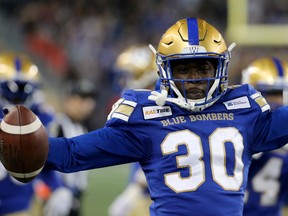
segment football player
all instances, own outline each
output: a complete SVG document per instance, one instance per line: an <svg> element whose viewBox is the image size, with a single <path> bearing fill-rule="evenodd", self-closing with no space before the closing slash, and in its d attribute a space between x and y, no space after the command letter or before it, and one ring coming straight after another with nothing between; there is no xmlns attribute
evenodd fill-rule
<svg viewBox="0 0 288 216"><path fill-rule="evenodd" d="M118 57L115 64L113 74L113 85L116 92L123 92L128 89L149 89L153 90L158 79L157 70L155 63L155 56L148 46L141 44L135 44L137 45L132 45L124 50ZM149 215L149 208L151 201L147 184L144 174L139 164L140 163L132 163L131 165L128 185L122 193L117 196L110 206L108 211L110 216L142 216ZM117 97L121 97L121 93L120 95Z"/></svg>
<svg viewBox="0 0 288 216"><path fill-rule="evenodd" d="M249 170L247 188L245 192L244 216L280 216L288 192L288 150L287 145L279 149L270 152L254 154L251 165ZM242 83L248 83L254 86L265 97L271 108L273 110L288 104L288 63L277 58L271 57L263 57L255 60L242 72Z"/></svg>
<svg viewBox="0 0 288 216"><path fill-rule="evenodd" d="M251 86L247 84L232 88L228 88L228 65L234 43L227 48L225 41L219 31L205 20L197 18L180 19L165 32L160 41L157 51L152 48L155 52L161 80L161 91L137 90L127 90L123 96L114 106L104 127L100 129L72 138L49 138L49 154L46 163L47 168L54 169L64 172L73 172L134 162L139 162L146 177L152 201L150 208L150 215L165 216L200 216L222 215L239 216L243 213L243 201L249 168L253 154L264 151L270 151L281 147L288 142L287 124L288 120L288 107L283 107L270 112L270 107L262 95Z"/></svg>
<svg viewBox="0 0 288 216"><path fill-rule="evenodd" d="M4 52L0 54L0 109L13 107L17 104L22 104L31 109L39 118L48 131L54 116L52 109L48 109L47 105L43 103L43 96L40 92L39 88L40 82L40 75L37 66L33 63L29 57L22 53L8 52ZM5 215L21 216L33 214L31 204L34 196L34 192L40 183L44 183L49 186L49 190L51 193L48 198L44 209L44 216L66 215L68 206L72 204L72 196L69 190L64 185L58 173L54 171L43 170L39 177L27 184L20 183L8 174L1 162L0 165L0 215ZM0 112L0 118L2 119L4 113Z"/></svg>

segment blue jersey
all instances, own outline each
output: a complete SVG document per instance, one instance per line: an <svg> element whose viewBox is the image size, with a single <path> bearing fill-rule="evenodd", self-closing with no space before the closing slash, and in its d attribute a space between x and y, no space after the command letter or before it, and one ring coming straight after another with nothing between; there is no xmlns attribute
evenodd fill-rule
<svg viewBox="0 0 288 216"><path fill-rule="evenodd" d="M269 151L280 147L288 142L287 124L288 120L288 107L284 107L271 113L265 99L249 85L244 85L236 88L230 89L212 106L200 112L192 112L168 102L162 107L156 106L154 102L147 99L151 91L127 91L122 99L116 103L104 128L73 138L49 138L49 153L47 163L47 167L65 172L73 172L85 169L91 169L139 161L145 174L153 203L150 208L150 215L161 216L200 216L222 215L237 216L242 215L244 195L252 154L262 151Z"/></svg>
<svg viewBox="0 0 288 216"><path fill-rule="evenodd" d="M263 153L259 158L253 159L249 171L247 188L245 194L245 201L243 215L246 216L280 216L282 209L287 198L288 190L288 151L284 147L282 148L271 152Z"/></svg>
<svg viewBox="0 0 288 216"><path fill-rule="evenodd" d="M33 187L33 182L24 184L19 182L9 175L4 167L0 161L0 215L11 213L19 211L24 211L29 209L31 200L34 194ZM42 180L51 187L51 190L53 190L61 186L62 186L62 181L59 177L58 172L45 170L40 173L38 178ZM47 112L45 111L39 106L34 105L32 110L39 118L45 126L49 125L53 119L53 113ZM0 119L4 118L2 112L0 112Z"/></svg>

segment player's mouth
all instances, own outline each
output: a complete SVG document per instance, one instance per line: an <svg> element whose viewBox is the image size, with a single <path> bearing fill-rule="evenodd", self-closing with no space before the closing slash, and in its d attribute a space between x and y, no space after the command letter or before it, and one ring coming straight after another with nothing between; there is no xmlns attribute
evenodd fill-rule
<svg viewBox="0 0 288 216"><path fill-rule="evenodd" d="M191 88L186 90L186 95L188 99L201 99L205 97L205 93L206 91L202 89L196 88Z"/></svg>

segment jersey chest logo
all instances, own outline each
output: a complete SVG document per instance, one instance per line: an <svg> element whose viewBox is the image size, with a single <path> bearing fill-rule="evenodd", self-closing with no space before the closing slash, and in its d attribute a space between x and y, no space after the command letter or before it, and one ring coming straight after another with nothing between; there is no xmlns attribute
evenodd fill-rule
<svg viewBox="0 0 288 216"><path fill-rule="evenodd" d="M227 110L242 109L246 108L250 108L251 106L247 97L245 96L241 97L228 101L222 103L225 105L225 106Z"/></svg>
<svg viewBox="0 0 288 216"><path fill-rule="evenodd" d="M171 107L167 106L150 106L148 107L143 107L143 111L144 119L152 119L161 117L170 116L172 115L172 112Z"/></svg>

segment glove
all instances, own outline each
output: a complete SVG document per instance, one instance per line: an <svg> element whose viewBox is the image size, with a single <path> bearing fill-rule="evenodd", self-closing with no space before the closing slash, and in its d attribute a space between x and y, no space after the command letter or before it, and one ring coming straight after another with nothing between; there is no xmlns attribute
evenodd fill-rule
<svg viewBox="0 0 288 216"><path fill-rule="evenodd" d="M45 205L44 208L43 212L44 216L66 216L68 215L73 204L73 196L72 192L68 189L64 187L60 187L54 191L53 192L48 200Z"/></svg>
<svg viewBox="0 0 288 216"><path fill-rule="evenodd" d="M108 210L108 215L111 216L124 216L128 215L132 208L134 207L135 201L137 201L138 198L142 196L143 192L141 185L132 183L127 186L127 187L113 202L110 206Z"/></svg>

